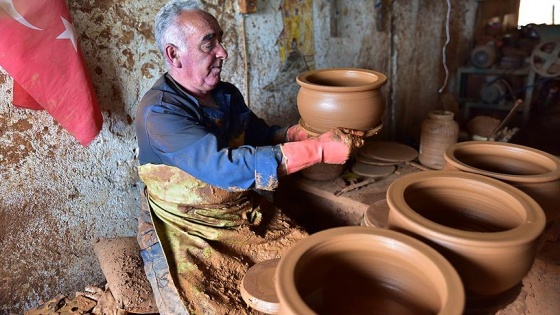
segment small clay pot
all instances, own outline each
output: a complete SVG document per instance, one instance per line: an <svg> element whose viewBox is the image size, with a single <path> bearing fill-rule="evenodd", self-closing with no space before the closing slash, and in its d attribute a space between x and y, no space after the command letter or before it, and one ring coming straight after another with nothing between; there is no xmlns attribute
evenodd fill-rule
<svg viewBox="0 0 560 315"><path fill-rule="evenodd" d="M309 128L321 133L339 127L367 131L380 125L385 109L385 101L379 89L387 82L387 77L382 73L370 70L353 68L332 68L308 71L299 75L296 80L300 87L297 97L297 107L302 119Z"/></svg>
<svg viewBox="0 0 560 315"><path fill-rule="evenodd" d="M560 159L548 153L529 147L510 143L481 141L467 141L457 143L449 147L444 153L445 163L443 169L475 173L498 179L519 188L537 201L542 208L546 215L547 225L551 225L554 220L560 216Z"/></svg>
<svg viewBox="0 0 560 315"><path fill-rule="evenodd" d="M419 150L418 159L420 163L433 169L441 170L445 162L443 155L444 151L451 145L457 142L459 133L459 125L454 119L454 113L450 111L435 110L430 112L429 113L427 118L421 123L421 130Z"/></svg>
<svg viewBox="0 0 560 315"><path fill-rule="evenodd" d="M281 258L276 273L276 293L279 300L279 315L323 314L462 314L465 301L464 290L457 272L443 256L425 244L401 233L384 229L356 226L347 226L328 229L313 234L297 243Z"/></svg>
<svg viewBox="0 0 560 315"><path fill-rule="evenodd" d="M467 296L486 297L497 296L519 284L529 271L535 259L538 239L545 227L545 216L540 206L528 195L508 184L492 178L476 174L452 171L425 171L405 175L392 182L387 191L387 201L390 208L387 225L389 229L402 232L424 241L444 255L460 274Z"/></svg>

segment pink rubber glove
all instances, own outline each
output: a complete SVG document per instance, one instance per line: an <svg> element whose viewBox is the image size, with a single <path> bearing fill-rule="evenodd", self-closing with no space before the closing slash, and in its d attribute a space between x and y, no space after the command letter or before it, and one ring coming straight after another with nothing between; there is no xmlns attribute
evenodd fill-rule
<svg viewBox="0 0 560 315"><path fill-rule="evenodd" d="M300 141L284 143L281 147L283 154L283 173L290 174L318 163L339 164L345 163L348 159L353 149L364 144L361 136L353 134L341 129L334 129L334 130L324 133L318 137Z"/></svg>
<svg viewBox="0 0 560 315"><path fill-rule="evenodd" d="M298 124L290 126L287 130L286 135L286 141L284 142L293 142L305 140L312 138L316 135L311 134L306 130L299 124Z"/></svg>

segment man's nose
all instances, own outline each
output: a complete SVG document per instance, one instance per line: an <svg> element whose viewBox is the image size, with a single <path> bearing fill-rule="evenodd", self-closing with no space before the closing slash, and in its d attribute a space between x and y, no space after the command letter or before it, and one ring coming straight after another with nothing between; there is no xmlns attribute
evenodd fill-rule
<svg viewBox="0 0 560 315"><path fill-rule="evenodd" d="M218 43L216 55L217 58L225 60L228 56L228 54L224 46L223 47L223 43Z"/></svg>

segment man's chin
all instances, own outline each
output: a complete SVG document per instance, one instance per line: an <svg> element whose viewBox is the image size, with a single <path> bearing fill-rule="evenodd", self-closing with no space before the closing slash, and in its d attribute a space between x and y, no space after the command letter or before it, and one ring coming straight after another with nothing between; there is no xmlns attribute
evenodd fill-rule
<svg viewBox="0 0 560 315"><path fill-rule="evenodd" d="M213 87L211 88L215 88L221 81L221 76L219 75L215 76L212 76L208 78L205 82L207 85Z"/></svg>

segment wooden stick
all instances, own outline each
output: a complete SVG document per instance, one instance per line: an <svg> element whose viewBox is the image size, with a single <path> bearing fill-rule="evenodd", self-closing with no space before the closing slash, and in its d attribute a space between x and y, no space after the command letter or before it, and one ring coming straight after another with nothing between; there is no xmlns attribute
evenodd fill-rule
<svg viewBox="0 0 560 315"><path fill-rule="evenodd" d="M405 164L411 166L412 166L421 170L427 171L428 170L434 170L431 168L427 167L415 162L411 161L406 161Z"/></svg>
<svg viewBox="0 0 560 315"><path fill-rule="evenodd" d="M492 132L490 136L488 137L489 139L494 137L497 132L506 124L515 113L517 109L523 102L523 100L521 99L517 99L507 115L501 122Z"/></svg>
<svg viewBox="0 0 560 315"><path fill-rule="evenodd" d="M337 192L335 192L335 196L339 196L344 193L354 190L372 183L376 182L376 179L372 178L370 178L354 184L348 186Z"/></svg>

